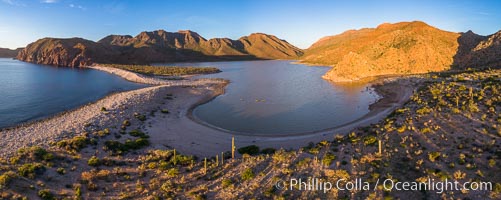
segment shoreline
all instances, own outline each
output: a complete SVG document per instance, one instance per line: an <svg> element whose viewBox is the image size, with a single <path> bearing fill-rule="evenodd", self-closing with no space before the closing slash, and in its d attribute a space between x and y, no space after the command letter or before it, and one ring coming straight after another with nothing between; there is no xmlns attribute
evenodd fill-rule
<svg viewBox="0 0 501 200"><path fill-rule="evenodd" d="M5 156L14 153L18 148L34 145L46 146L51 142L56 141L91 130L98 130L103 128L115 126L125 119L130 119L133 112L145 113L161 107L169 110L171 114L166 115L160 114L150 117L144 122L133 122L134 125L148 133L152 139L152 147L159 146L166 146L177 149L184 153L199 156L217 155L230 149L231 145L230 141L234 136L237 147L252 145L257 145L261 148L299 148L306 145L310 142L319 142L323 140L331 140L335 134L345 134L352 130L378 122L407 101L413 90L412 82L407 79L395 79L386 84L384 80L380 80L382 84L372 85L382 98L369 106L371 111L360 118L342 125L324 130L303 133L278 135L266 135L232 132L205 124L194 117L192 112L197 106L207 103L225 92L225 88L229 81L217 79L204 79L177 81L156 79L152 82L150 77L145 77L132 72L122 70L122 72L108 68L98 68L94 66L89 68L103 71L117 75L130 81L131 77L136 82L145 84L152 83L158 84L153 86L130 91L114 93L94 102L86 104L73 110L57 114L55 116L6 130L0 130L0 134L5 138L0 143L0 154ZM111 115L96 111L102 106L110 109ZM164 98L166 94L175 94L174 100L168 101ZM86 124L93 124L88 128Z"/></svg>

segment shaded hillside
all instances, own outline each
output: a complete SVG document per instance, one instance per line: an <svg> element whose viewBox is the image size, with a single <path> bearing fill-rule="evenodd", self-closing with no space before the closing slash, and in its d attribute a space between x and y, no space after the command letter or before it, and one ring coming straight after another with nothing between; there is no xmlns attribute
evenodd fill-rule
<svg viewBox="0 0 501 200"><path fill-rule="evenodd" d="M49 38L38 39L36 42L30 44L17 55L17 59L28 62L60 66L80 66L92 64L94 62L111 61L118 53L107 46L80 38L61 39Z"/></svg>
<svg viewBox="0 0 501 200"><path fill-rule="evenodd" d="M191 31L168 32L163 30L148 32L142 32L134 37L127 35L110 35L96 42L77 38L66 39L46 38L37 41L31 44L23 51L18 55L18 59L29 62L74 67L98 63L143 64L159 62L189 61L245 60L248 59L296 59L302 55L302 51L283 40L271 35L261 34L252 34L249 36L243 37L238 40L233 40L226 38L216 38L208 40L196 33Z"/></svg>
<svg viewBox="0 0 501 200"><path fill-rule="evenodd" d="M497 67L501 66L501 30L496 33L488 36L481 36L474 33L470 31L467 32L462 34L458 40L459 44L459 48L457 53L454 59L454 66L461 68L491 67Z"/></svg>
<svg viewBox="0 0 501 200"><path fill-rule="evenodd" d="M400 74L423 73L434 71L448 70L453 63L453 58L458 48L458 44L457 40L460 35L456 33L444 31L428 25L422 22L417 21L413 22L404 22L392 24L383 24L375 28L369 28L358 30L350 30L338 35L323 38L314 44L306 51L302 61L306 63L329 65L334 66L323 78L335 81L350 81L360 79L364 77L391 74Z"/></svg>
<svg viewBox="0 0 501 200"><path fill-rule="evenodd" d="M17 53L23 49L21 48L20 48L13 50L6 48L0 48L0 58L13 58L17 56L15 55L19 54Z"/></svg>

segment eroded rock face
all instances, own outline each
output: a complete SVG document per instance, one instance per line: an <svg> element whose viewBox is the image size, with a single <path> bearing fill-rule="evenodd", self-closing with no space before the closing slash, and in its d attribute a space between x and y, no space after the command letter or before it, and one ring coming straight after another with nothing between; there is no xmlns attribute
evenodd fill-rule
<svg viewBox="0 0 501 200"><path fill-rule="evenodd" d="M134 37L126 35L110 35L96 42L91 41L79 38L61 39L53 38L47 38L41 39L27 46L28 47L18 54L17 59L29 62L61 66L77 67L97 63L147 64L157 62L166 62L192 60L196 61L219 60L262 59L296 59L302 55L302 50L274 36L259 33L233 40L226 38L216 38L208 40L196 33L191 31L168 32L161 30L149 32L143 32Z"/></svg>

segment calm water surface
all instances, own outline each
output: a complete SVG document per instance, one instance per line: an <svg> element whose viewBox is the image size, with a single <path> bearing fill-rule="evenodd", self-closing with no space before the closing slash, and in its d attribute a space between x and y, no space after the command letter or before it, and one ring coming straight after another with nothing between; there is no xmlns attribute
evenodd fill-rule
<svg viewBox="0 0 501 200"><path fill-rule="evenodd" d="M10 127L20 123L47 117L66 110L75 108L82 105L99 99L113 92L136 89L145 86L138 84L132 83L113 75L99 71L87 69L80 69L60 68L48 66L32 64L10 59L6 59L0 58L0 128Z"/></svg>
<svg viewBox="0 0 501 200"><path fill-rule="evenodd" d="M330 69L326 67L314 67L290 63L293 61L235 61L230 62L171 63L168 65L187 66L212 66L221 69L222 73L200 76L194 78L223 78L232 81L226 88L226 93L205 104L195 108L193 113L195 117L214 126L231 131L262 134L285 134L311 132L335 127L357 119L369 112L368 106L380 97L364 84L334 84L320 78Z"/></svg>

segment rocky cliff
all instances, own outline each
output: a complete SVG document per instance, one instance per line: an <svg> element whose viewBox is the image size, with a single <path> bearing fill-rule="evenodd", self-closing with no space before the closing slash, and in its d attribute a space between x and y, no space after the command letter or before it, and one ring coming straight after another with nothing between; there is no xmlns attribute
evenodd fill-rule
<svg viewBox="0 0 501 200"><path fill-rule="evenodd" d="M296 59L302 55L302 50L274 36L265 34L258 33L243 37L238 40L233 40L226 38L216 38L208 40L193 31L187 31L169 32L162 30L148 32L142 32L134 37L127 35L110 35L96 42L79 38L62 39L52 38L44 38L28 45L27 48L20 52L17 57L20 60L35 63L75 67L96 63L148 64L157 62L192 61L236 60L249 59Z"/></svg>

